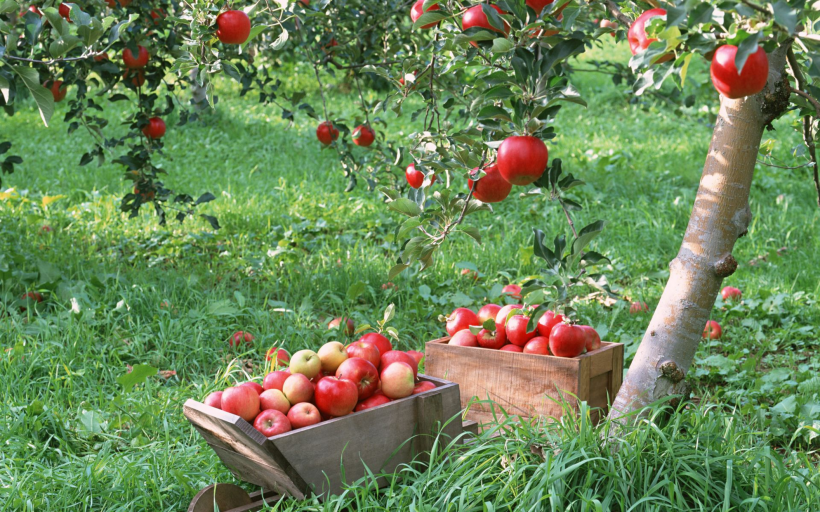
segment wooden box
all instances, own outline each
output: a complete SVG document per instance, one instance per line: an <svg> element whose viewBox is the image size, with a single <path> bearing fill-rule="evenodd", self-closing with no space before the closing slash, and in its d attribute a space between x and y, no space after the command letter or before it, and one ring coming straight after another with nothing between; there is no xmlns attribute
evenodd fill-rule
<svg viewBox="0 0 820 512"><path fill-rule="evenodd" d="M267 438L240 417L192 400L184 403L184 413L187 418L236 477L279 495L303 499L312 492L318 495L341 492L343 476L348 484L365 475L365 465L372 473L393 472L397 465L411 463L416 455L429 451L440 428L443 435L453 439L462 433L461 408L458 384L419 374L419 379L430 381L438 386L434 389L347 416L333 419L276 436Z"/></svg>
<svg viewBox="0 0 820 512"><path fill-rule="evenodd" d="M496 403L472 403L465 417L480 424L487 424L493 421L493 408L498 418L503 416L499 406L510 415L525 418L540 416L559 418L563 414L562 398L577 409L578 405L572 395L594 407L600 407L605 411L619 390L622 381L624 350L623 344L604 342L599 349L573 358L565 358L450 345L449 337L427 342L425 349L425 372L429 375L455 382L460 386L462 407L466 408L471 401L488 399ZM593 420L597 421L599 414L593 412Z"/></svg>

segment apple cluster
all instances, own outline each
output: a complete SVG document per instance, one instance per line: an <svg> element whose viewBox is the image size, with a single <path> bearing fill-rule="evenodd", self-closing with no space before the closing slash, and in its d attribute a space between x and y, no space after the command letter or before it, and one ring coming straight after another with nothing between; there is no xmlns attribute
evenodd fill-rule
<svg viewBox="0 0 820 512"><path fill-rule="evenodd" d="M449 345L475 347L558 357L574 357L601 348L601 338L592 326L573 325L563 315L550 311L543 314L530 332L527 328L532 314L538 306L525 306L518 304L502 306L494 304L486 304L476 313L466 308L457 308L447 317L446 330L451 337ZM520 287L516 292L520 294Z"/></svg>
<svg viewBox="0 0 820 512"><path fill-rule="evenodd" d="M419 352L394 350L388 338L379 333L371 332L346 346L338 341L327 342L317 352L302 349L291 356L284 348L272 347L265 357L273 362L274 370L266 375L261 383L250 381L212 393L204 399L205 404L242 417L267 437L316 424L321 421L358 412L435 388L435 384L428 381L418 381L418 366L424 355ZM253 336L240 330L229 339L232 346L253 340ZM337 326L345 321L345 329L352 326L352 320L339 318L332 321Z"/></svg>

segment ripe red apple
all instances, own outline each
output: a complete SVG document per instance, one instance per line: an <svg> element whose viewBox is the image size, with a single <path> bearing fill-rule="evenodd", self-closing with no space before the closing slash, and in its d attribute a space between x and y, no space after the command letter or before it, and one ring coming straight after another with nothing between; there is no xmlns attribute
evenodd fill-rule
<svg viewBox="0 0 820 512"><path fill-rule="evenodd" d="M607 19L603 19L602 21L601 19L599 26L602 28L608 28L617 29L618 25L616 22L611 21Z"/></svg>
<svg viewBox="0 0 820 512"><path fill-rule="evenodd" d="M379 391L377 391L374 395L358 403L353 411L358 412L391 402L392 400Z"/></svg>
<svg viewBox="0 0 820 512"><path fill-rule="evenodd" d="M537 15L540 15L544 8L548 5L552 4L555 0L526 0L526 5L533 9Z"/></svg>
<svg viewBox="0 0 820 512"><path fill-rule="evenodd" d="M339 132L333 125L330 121L324 121L317 126L316 134L319 141L326 146L331 144L333 141L337 140L339 136Z"/></svg>
<svg viewBox="0 0 820 512"><path fill-rule="evenodd" d="M311 401L314 396L314 385L305 375L298 373L294 373L285 380L282 387L282 391L290 404L294 404Z"/></svg>
<svg viewBox="0 0 820 512"><path fill-rule="evenodd" d="M275 357L276 359L276 365L284 367L288 364L290 360L290 356L288 352L283 348L271 347L266 354L266 361L269 361Z"/></svg>
<svg viewBox="0 0 820 512"><path fill-rule="evenodd" d="M417 378L418 374L418 364L414 358L405 352L395 350L382 355L381 354L379 370L382 370L386 368L391 364L398 362L403 362L409 365L414 370L414 378Z"/></svg>
<svg viewBox="0 0 820 512"><path fill-rule="evenodd" d="M529 185L538 179L546 169L548 161L548 149L542 140L532 136L512 136L505 139L499 147L497 154L497 163L499 171L505 180L514 185Z"/></svg>
<svg viewBox="0 0 820 512"><path fill-rule="evenodd" d="M549 337L554 326L562 322L564 319L563 315L555 313L551 311L548 311L542 315L537 325L538 334L541 336L549 338Z"/></svg>
<svg viewBox="0 0 820 512"><path fill-rule="evenodd" d="M21 296L21 300L32 300L40 304L43 300L43 296L38 292L32 291L26 293Z"/></svg>
<svg viewBox="0 0 820 512"><path fill-rule="evenodd" d="M311 379L317 375L321 369L321 361L316 353L310 350L300 350L293 355L290 361L289 370L291 374L303 374L309 379Z"/></svg>
<svg viewBox="0 0 820 512"><path fill-rule="evenodd" d="M635 314L639 314L643 312L648 312L648 305L644 302L632 302L630 306L629 313L634 315Z"/></svg>
<svg viewBox="0 0 820 512"><path fill-rule="evenodd" d="M375 344L379 351L380 355L382 355L393 350L392 345L388 338L378 333L367 333L360 338L359 341L367 342Z"/></svg>
<svg viewBox="0 0 820 512"><path fill-rule="evenodd" d="M590 352L596 350L601 347L601 340L599 335L595 329L590 326L583 325L578 327L584 331L585 335L585 347L587 352Z"/></svg>
<svg viewBox="0 0 820 512"><path fill-rule="evenodd" d="M155 191L147 188L143 188L139 185L134 187L133 194L140 196L140 200L143 202L148 202L153 200L155 196ZM146 183L144 186L148 186ZM230 344L233 346L233 343Z"/></svg>
<svg viewBox="0 0 820 512"><path fill-rule="evenodd" d="M735 59L738 48L733 45L723 45L717 49L711 63L710 72L713 85L718 92L727 98L736 99L756 94L764 89L767 81L769 68L767 55L763 47L758 47L757 51L749 56L740 74L735 64Z"/></svg>
<svg viewBox="0 0 820 512"><path fill-rule="evenodd" d="M155 10L150 11L149 15L152 19L155 25L159 24L161 19L165 17L165 12L160 8Z"/></svg>
<svg viewBox="0 0 820 512"><path fill-rule="evenodd" d="M516 345L510 344L508 344L501 347L500 351L519 352L523 352L523 348Z"/></svg>
<svg viewBox="0 0 820 512"><path fill-rule="evenodd" d="M237 386L225 389L223 393L221 402L222 410L237 415L249 422L254 420L260 410L259 394L252 388L245 386Z"/></svg>
<svg viewBox="0 0 820 512"><path fill-rule="evenodd" d="M128 82L135 87L141 87L145 82L144 70L126 70L123 75L123 81Z"/></svg>
<svg viewBox="0 0 820 512"><path fill-rule="evenodd" d="M414 386L412 393L414 395L428 391L436 388L436 386L433 382L427 381L421 381Z"/></svg>
<svg viewBox="0 0 820 512"><path fill-rule="evenodd" d="M478 27L508 35L511 27L504 21L504 31L497 29L490 25L487 16L483 11L482 6L487 4L478 4L466 10L462 17L462 28L464 32L471 28ZM495 5L488 5L500 14L505 14L507 13ZM471 42L470 44L478 48L477 42Z"/></svg>
<svg viewBox="0 0 820 512"><path fill-rule="evenodd" d="M417 351L413 350L409 350L405 352L416 360L417 365L421 363L425 356L424 353Z"/></svg>
<svg viewBox="0 0 820 512"><path fill-rule="evenodd" d="M375 132L370 126L366 125L359 125L353 130L352 137L354 144L363 147L368 147L374 142L375 138Z"/></svg>
<svg viewBox="0 0 820 512"><path fill-rule="evenodd" d="M420 188L423 184L425 176L421 171L416 170L414 162L407 166L405 173L406 180L411 187L415 189ZM436 175L431 173L430 178L430 185L436 182Z"/></svg>
<svg viewBox="0 0 820 512"><path fill-rule="evenodd" d="M70 7L64 3L60 3L58 7L58 9L59 15L65 19L70 23L72 23L72 21L70 17Z"/></svg>
<svg viewBox="0 0 820 512"><path fill-rule="evenodd" d="M290 402L281 390L274 389L269 389L260 394L260 408L263 410L274 409L286 415L291 406Z"/></svg>
<svg viewBox="0 0 820 512"><path fill-rule="evenodd" d="M708 320L703 332L703 338L716 339L720 339L722 335L722 329L719 323L713 320Z"/></svg>
<svg viewBox="0 0 820 512"><path fill-rule="evenodd" d="M424 0L417 0L414 4L411 9L410 15L411 19L414 23L421 17L423 13L433 11L441 9L438 4L434 4L428 7L425 12L423 9ZM435 22L428 24L421 26L421 29L429 29L437 26L440 22Z"/></svg>
<svg viewBox="0 0 820 512"><path fill-rule="evenodd" d="M361 358L350 358L343 362L336 371L335 376L339 379L343 379L351 381L356 385L358 395L357 402L366 399L373 395L379 387L379 373L377 367L370 362Z"/></svg>
<svg viewBox="0 0 820 512"><path fill-rule="evenodd" d="M241 384L239 385L241 386L245 386L250 388L254 390L257 394L261 394L264 390L263 386L258 383L252 381L248 381Z"/></svg>
<svg viewBox="0 0 820 512"><path fill-rule="evenodd" d="M560 323L553 328L549 338L549 349L552 354L559 357L575 357L579 355L584 351L586 344L586 335L583 329L576 326L564 323Z"/></svg>
<svg viewBox="0 0 820 512"><path fill-rule="evenodd" d="M123 50L122 57L125 66L130 69L141 69L145 67L149 61L150 56L146 48L138 44L138 53L136 57L133 54L130 48L126 48Z"/></svg>
<svg viewBox="0 0 820 512"><path fill-rule="evenodd" d="M39 16L40 17L42 17L43 14L42 13L37 6L33 5L30 5L27 10Z"/></svg>
<svg viewBox="0 0 820 512"><path fill-rule="evenodd" d="M294 429L306 427L319 423L321 420L321 416L319 411L314 404L305 402L293 405L287 414L287 417Z"/></svg>
<svg viewBox="0 0 820 512"><path fill-rule="evenodd" d="M522 350L523 353L543 355L549 355L549 338L542 336L537 336L528 341L524 346Z"/></svg>
<svg viewBox="0 0 820 512"><path fill-rule="evenodd" d="M315 399L315 403L320 412L327 415L335 417L345 416L353 411L358 401L358 389L355 383L352 381L335 377L325 377L316 384Z"/></svg>
<svg viewBox="0 0 820 512"><path fill-rule="evenodd" d="M352 319L348 318L337 317L328 322L328 329L339 329L343 321L345 323L345 327L343 332L347 335L352 335L355 331L355 325Z"/></svg>
<svg viewBox="0 0 820 512"><path fill-rule="evenodd" d="M648 38L646 33L645 26L652 18L663 16L667 14L666 10L661 8L655 8L646 11L639 16L631 25L627 33L627 38L630 48L632 54L635 55L641 51L646 49L651 43L658 40L654 38ZM656 61L658 63L664 62L674 58L674 54L670 53L663 56Z"/></svg>
<svg viewBox="0 0 820 512"><path fill-rule="evenodd" d="M447 317L446 328L447 333L451 336L460 331L468 328L472 325L480 325L477 315L472 310L465 308L457 308Z"/></svg>
<svg viewBox="0 0 820 512"><path fill-rule="evenodd" d="M285 380L292 374L287 370L278 370L267 374L263 380L263 388L266 390L273 389L282 390Z"/></svg>
<svg viewBox="0 0 820 512"><path fill-rule="evenodd" d="M497 165L493 164L484 169L486 174L476 181L468 177L468 189L473 189L473 197L485 203L496 203L502 201L507 198L512 188L512 184L505 179L500 173ZM471 176L477 172L478 168L471 170Z"/></svg>
<svg viewBox="0 0 820 512"><path fill-rule="evenodd" d="M727 286L722 289L721 294L724 301L739 300L742 298L742 292L738 288Z"/></svg>
<svg viewBox="0 0 820 512"><path fill-rule="evenodd" d="M63 85L63 81L59 80L53 81L47 81L42 85L46 88L49 89L52 94L55 103L61 102L65 97L67 93L67 86Z"/></svg>
<svg viewBox="0 0 820 512"><path fill-rule="evenodd" d="M512 310L518 309L522 309L524 306L515 304L513 305L506 305L499 310L495 318L495 322L498 329L499 326L506 328L506 325L509 314Z"/></svg>
<svg viewBox="0 0 820 512"><path fill-rule="evenodd" d="M491 319L495 320L498 313L501 309L501 306L494 304L487 304L481 307L477 314L478 322L482 325L487 320Z"/></svg>
<svg viewBox="0 0 820 512"><path fill-rule="evenodd" d="M478 342L476 336L471 333L469 329L465 329L458 332L452 336L448 343L450 345L470 347L479 347Z"/></svg>
<svg viewBox="0 0 820 512"><path fill-rule="evenodd" d="M219 40L225 44L242 44L246 42L250 34L251 28L251 24L248 16L243 11L235 10L228 10L217 16L216 21L217 26L216 35Z"/></svg>
<svg viewBox="0 0 820 512"><path fill-rule="evenodd" d="M529 316L519 315L513 315L507 322L505 327L507 340L511 343L523 347L531 339L536 336L537 331L537 327L533 328L533 330L528 332L527 330L527 326L530 320Z"/></svg>
<svg viewBox="0 0 820 512"><path fill-rule="evenodd" d="M229 342L230 346L238 346L244 342L247 343L251 343L254 339L253 335L247 332L241 331L237 331L230 337Z"/></svg>
<svg viewBox="0 0 820 512"><path fill-rule="evenodd" d="M382 370L381 374L382 392L388 397L392 399L400 399L411 395L415 386L415 374L413 368L408 364L404 362L394 362Z"/></svg>
<svg viewBox="0 0 820 512"><path fill-rule="evenodd" d="M268 409L262 411L256 418L253 423L254 428L267 437L272 437L292 430L292 426L286 415L279 411L274 409Z"/></svg>
<svg viewBox="0 0 820 512"><path fill-rule="evenodd" d="M223 391L217 391L213 392L206 397L203 403L209 406L219 409L223 408L221 403L222 399Z"/></svg>
<svg viewBox="0 0 820 512"><path fill-rule="evenodd" d="M161 118L157 117L153 117L149 119L149 123L142 128L142 133L149 139L159 139L163 137L166 131L166 124Z"/></svg>
<svg viewBox="0 0 820 512"><path fill-rule="evenodd" d="M320 348L317 354L321 362L321 371L331 374L335 372L338 367L346 360L349 358L344 345L337 341L333 341L327 343Z"/></svg>
<svg viewBox="0 0 820 512"><path fill-rule="evenodd" d="M517 300L521 300L522 296L521 295L521 287L515 284L511 284L503 287L502 294L506 294Z"/></svg>
<svg viewBox="0 0 820 512"><path fill-rule="evenodd" d="M110 60L110 58L107 52L103 52L105 53L99 54L94 56L94 61L96 62L100 62Z"/></svg>
<svg viewBox="0 0 820 512"><path fill-rule="evenodd" d="M373 342L357 341L347 346L346 350L349 358L361 358L366 360L378 368L380 361L380 353L378 348Z"/></svg>
<svg viewBox="0 0 820 512"><path fill-rule="evenodd" d="M499 327L494 331L490 331L486 329L482 329L476 336L477 343L483 348L492 349L499 349L507 343L507 338L505 328Z"/></svg>
<svg viewBox="0 0 820 512"><path fill-rule="evenodd" d="M466 268L461 270L461 275L464 276L471 277L475 280L477 281L479 279L479 275L477 271L475 271L471 270Z"/></svg>

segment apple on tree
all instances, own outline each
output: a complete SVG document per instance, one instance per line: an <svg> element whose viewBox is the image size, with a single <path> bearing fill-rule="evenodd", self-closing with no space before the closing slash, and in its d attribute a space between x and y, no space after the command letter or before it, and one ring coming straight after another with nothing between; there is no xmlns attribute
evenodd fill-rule
<svg viewBox="0 0 820 512"><path fill-rule="evenodd" d="M496 203L502 201L507 198L512 188L512 184L503 177L498 169L498 166L494 164L489 166L484 169L485 175L474 181L472 178L468 178L468 188L473 191L473 197L485 203ZM475 176L479 168L476 168L471 171L471 176Z"/></svg>
<svg viewBox="0 0 820 512"><path fill-rule="evenodd" d="M139 44L137 48L138 52L136 58L133 54L130 48L125 48L122 53L122 59L127 69L142 69L149 63L150 56L146 48Z"/></svg>
<svg viewBox="0 0 820 512"><path fill-rule="evenodd" d="M352 134L352 139L355 144L362 147L368 147L374 142L375 138L375 133L373 129L368 125L358 125L354 130Z"/></svg>
<svg viewBox="0 0 820 512"><path fill-rule="evenodd" d="M536 181L545 172L548 162L548 149L542 140L532 136L512 136L505 139L499 147L497 154L497 166L502 177L511 184L521 186L528 185Z"/></svg>
<svg viewBox="0 0 820 512"><path fill-rule="evenodd" d="M491 8L499 14L505 14L507 13L495 5L485 4L479 4L467 9L462 16L462 30L467 31L468 29L477 27L496 32L503 33L505 36L509 34L510 28L505 21L503 30L493 27L490 23L486 14L483 9L484 6ZM477 42L471 41L470 44L475 47L478 47Z"/></svg>
<svg viewBox="0 0 820 512"><path fill-rule="evenodd" d="M151 117L148 122L142 129L142 133L149 139L153 140L162 138L166 131L166 124L161 118L157 117Z"/></svg>
<svg viewBox="0 0 820 512"><path fill-rule="evenodd" d="M245 12L237 10L228 10L218 15L216 19L217 28L216 33L217 38L224 44L242 44L246 42L250 34L251 28L251 24L249 18Z"/></svg>
<svg viewBox="0 0 820 512"><path fill-rule="evenodd" d="M417 170L414 163L410 163L407 167L405 171L405 177L407 182L412 188L416 189L420 188L423 184L425 176L421 171ZM431 172L430 185L436 182L436 175Z"/></svg>
<svg viewBox="0 0 820 512"><path fill-rule="evenodd" d="M432 11L439 10L440 8L438 4L434 4L428 7L427 10L423 10L424 0L417 0L412 6L410 14L411 20L415 23L424 13ZM421 29L429 29L439 25L439 21L420 26Z"/></svg>
<svg viewBox="0 0 820 512"><path fill-rule="evenodd" d="M756 94L764 89L768 78L769 65L767 55L764 49L760 47L748 57L740 73L739 74L735 62L738 47L733 45L723 45L717 49L711 62L710 73L712 82L716 90L726 98L737 99Z"/></svg>
<svg viewBox="0 0 820 512"><path fill-rule="evenodd" d="M647 37L645 25L653 18L667 15L667 10L660 8L655 8L646 11L639 16L632 24L627 33L627 38L630 48L632 54L635 55L642 51L647 49L651 43L657 41L657 39ZM674 53L671 52L657 59L654 63L660 63L668 61L674 58Z"/></svg>
<svg viewBox="0 0 820 512"><path fill-rule="evenodd" d="M54 102L57 103L63 101L67 93L67 86L63 85L63 81L59 80L53 81L46 81L43 85L43 87L47 88L52 94Z"/></svg>
<svg viewBox="0 0 820 512"><path fill-rule="evenodd" d="M325 121L320 123L316 131L317 138L322 144L326 145L330 145L333 141L337 140L339 136L339 132L333 125L330 121Z"/></svg>

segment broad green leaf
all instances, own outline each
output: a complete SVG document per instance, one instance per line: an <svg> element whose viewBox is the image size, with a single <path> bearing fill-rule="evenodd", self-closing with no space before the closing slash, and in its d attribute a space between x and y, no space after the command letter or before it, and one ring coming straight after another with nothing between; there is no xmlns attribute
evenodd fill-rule
<svg viewBox="0 0 820 512"><path fill-rule="evenodd" d="M691 52L686 54L683 58L683 63L680 69L681 87L684 86L689 66L691 61L695 53Z"/></svg>
<svg viewBox="0 0 820 512"><path fill-rule="evenodd" d="M401 198L387 203L388 208L408 216L413 217L420 215L422 212L421 208L414 202L406 198Z"/></svg>
<svg viewBox="0 0 820 512"><path fill-rule="evenodd" d="M3 14L19 10L18 3L13 0L5 0L0 6L0 14Z"/></svg>
<svg viewBox="0 0 820 512"><path fill-rule="evenodd" d="M11 66L11 68L22 80L24 84L30 91L38 107L43 122L47 127L54 110L54 101L52 93L39 83L39 75L37 69L21 66Z"/></svg>
<svg viewBox="0 0 820 512"><path fill-rule="evenodd" d="M10 82L4 77L0 75L0 94L3 98L6 103L9 103L10 99Z"/></svg>
<svg viewBox="0 0 820 512"><path fill-rule="evenodd" d="M356 300L366 289L366 284L361 281L357 281L350 286L347 291L346 296L347 301L351 302Z"/></svg>
<svg viewBox="0 0 820 512"><path fill-rule="evenodd" d="M272 50L277 51L284 47L287 42L289 38L289 33L287 30L283 30L283 31L277 38L272 45Z"/></svg>
<svg viewBox="0 0 820 512"><path fill-rule="evenodd" d="M392 302L385 310L384 312L383 319L383 323L387 323L388 322L394 317L395 310L395 306Z"/></svg>
<svg viewBox="0 0 820 512"><path fill-rule="evenodd" d="M158 370L150 365L138 364L133 366L132 371L124 374L116 378L117 382L123 386L126 392L130 391L135 385L145 382L147 378L156 375Z"/></svg>
<svg viewBox="0 0 820 512"><path fill-rule="evenodd" d="M83 411L79 416L79 421L83 431L84 430L91 433L98 434L103 432L103 428L105 423L104 418L100 412L94 411Z"/></svg>
<svg viewBox="0 0 820 512"><path fill-rule="evenodd" d="M750 55L758 50L758 43L763 36L763 32L757 32L751 34L747 37L739 44L735 59L735 64L739 75L742 71L744 65L745 66L746 61Z"/></svg>
<svg viewBox="0 0 820 512"><path fill-rule="evenodd" d="M409 265L403 264L398 264L393 267L390 270L388 274L388 279L392 279L409 267Z"/></svg>
<svg viewBox="0 0 820 512"><path fill-rule="evenodd" d="M506 53L512 50L514 46L512 42L505 38L496 38L493 40L492 53Z"/></svg>
<svg viewBox="0 0 820 512"><path fill-rule="evenodd" d="M458 230L465 233L474 239L481 246L481 235L477 227L471 226L461 226Z"/></svg>
<svg viewBox="0 0 820 512"><path fill-rule="evenodd" d="M419 29L423 26L439 22L444 19L449 17L451 14L445 11L437 10L439 11L426 12L416 20L413 24L413 30Z"/></svg>
<svg viewBox="0 0 820 512"><path fill-rule="evenodd" d="M770 4L774 14L775 22L782 27L787 29L791 36L795 33L799 11L791 6L784 0L780 0L774 4Z"/></svg>

